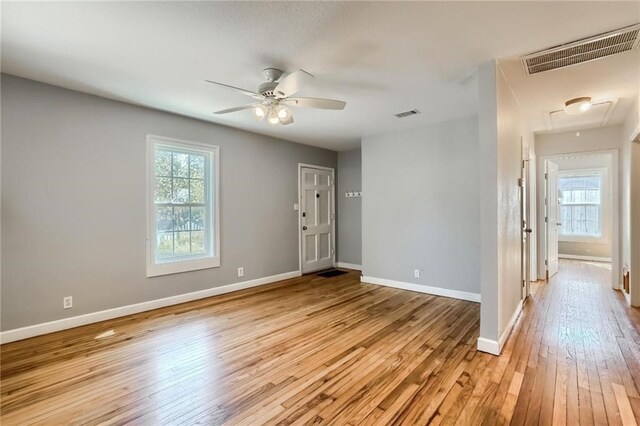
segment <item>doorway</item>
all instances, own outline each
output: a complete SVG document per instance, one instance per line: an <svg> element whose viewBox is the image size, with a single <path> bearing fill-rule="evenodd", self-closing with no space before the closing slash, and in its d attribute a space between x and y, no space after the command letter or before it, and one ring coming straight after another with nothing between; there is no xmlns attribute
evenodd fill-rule
<svg viewBox="0 0 640 426"><path fill-rule="evenodd" d="M543 174L541 181L542 197L538 199L544 242L543 246L544 254L540 268L540 275L548 279L556 274L562 267L559 259L568 259L591 262L603 262L610 263L612 288L619 288L620 277L619 264L620 242L619 235L618 154L617 150L569 153L540 157Z"/></svg>
<svg viewBox="0 0 640 426"><path fill-rule="evenodd" d="M299 225L300 271L304 274L332 268L335 261L335 203L334 190L335 174L334 169L304 164L299 164Z"/></svg>

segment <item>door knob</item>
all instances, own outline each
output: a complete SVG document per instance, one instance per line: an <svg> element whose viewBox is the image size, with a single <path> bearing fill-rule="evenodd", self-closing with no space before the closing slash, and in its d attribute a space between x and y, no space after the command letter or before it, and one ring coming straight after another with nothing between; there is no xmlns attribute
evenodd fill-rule
<svg viewBox="0 0 640 426"><path fill-rule="evenodd" d="M558 225L556 226L560 226L563 224L559 222L555 223Z"/></svg>
<svg viewBox="0 0 640 426"><path fill-rule="evenodd" d="M307 226L303 226L302 228L303 230L307 230Z"/></svg>
<svg viewBox="0 0 640 426"><path fill-rule="evenodd" d="M523 231L527 233L532 233L532 229L531 228L527 228Z"/></svg>

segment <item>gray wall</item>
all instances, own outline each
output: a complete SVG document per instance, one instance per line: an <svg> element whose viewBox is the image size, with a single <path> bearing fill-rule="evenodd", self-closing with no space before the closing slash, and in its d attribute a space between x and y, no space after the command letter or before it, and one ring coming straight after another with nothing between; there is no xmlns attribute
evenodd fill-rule
<svg viewBox="0 0 640 426"><path fill-rule="evenodd" d="M480 252L480 202L477 183L479 170L478 153L478 118L473 116L434 124L421 128L364 138L362 142L362 175L363 193L362 238L363 275L480 294ZM422 269L421 278L414 278L414 269Z"/></svg>
<svg viewBox="0 0 640 426"><path fill-rule="evenodd" d="M301 162L331 167L337 167L337 153L284 141L84 94L2 74L2 165L2 231L2 331L10 329L292 271L298 270L298 221L293 206L297 198L297 163ZM150 278L145 277L145 133L220 145L221 191L221 268ZM62 310L62 297L74 296L74 308ZM237 278L238 266L244 266L245 277Z"/></svg>
<svg viewBox="0 0 640 426"><path fill-rule="evenodd" d="M338 225L338 261L357 265L361 265L362 259L362 198L357 197L345 198L345 191L360 191L362 187L362 172L361 149L357 149L338 153L337 188L336 194Z"/></svg>

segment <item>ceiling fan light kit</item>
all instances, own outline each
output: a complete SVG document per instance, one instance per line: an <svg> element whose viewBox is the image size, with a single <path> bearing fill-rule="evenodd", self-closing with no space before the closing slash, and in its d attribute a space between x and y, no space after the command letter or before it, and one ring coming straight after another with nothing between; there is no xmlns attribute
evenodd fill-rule
<svg viewBox="0 0 640 426"><path fill-rule="evenodd" d="M267 110L264 106L260 105L256 105L253 109L253 112L255 117L258 121L262 121L266 116L267 114Z"/></svg>
<svg viewBox="0 0 640 426"><path fill-rule="evenodd" d="M267 81L259 86L258 92L254 92L233 86L208 80L206 82L239 92L258 100L258 102L215 112L214 114L224 114L248 109L252 109L254 117L259 121L263 121L266 117L268 123L274 125L287 125L293 123L293 113L287 106L291 106L320 109L341 110L346 106L346 102L337 100L317 98L296 98L290 97L298 92L304 84L315 77L303 70L298 70L289 74L280 81L284 71L274 68L264 68L263 74Z"/></svg>

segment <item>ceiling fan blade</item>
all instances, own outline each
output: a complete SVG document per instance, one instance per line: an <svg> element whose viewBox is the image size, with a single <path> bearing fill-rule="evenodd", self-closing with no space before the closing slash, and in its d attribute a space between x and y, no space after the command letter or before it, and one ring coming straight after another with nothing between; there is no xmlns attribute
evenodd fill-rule
<svg viewBox="0 0 640 426"><path fill-rule="evenodd" d="M344 109L346 105L346 102L337 100L317 98L289 98L280 102L283 103L294 106L319 109L340 110Z"/></svg>
<svg viewBox="0 0 640 426"><path fill-rule="evenodd" d="M208 80L204 80L206 82L237 91L248 96L250 96L259 99L263 99L262 95L252 91L225 84Z"/></svg>
<svg viewBox="0 0 640 426"><path fill-rule="evenodd" d="M302 86L307 82L314 78L311 74L303 70L298 70L291 73L281 80L278 85L274 88L273 92L279 97L284 98L288 97L294 94L299 91Z"/></svg>
<svg viewBox="0 0 640 426"><path fill-rule="evenodd" d="M218 111L214 112L214 114L225 114L243 110L252 108L260 103L252 103L254 104L250 104L236 107Z"/></svg>

